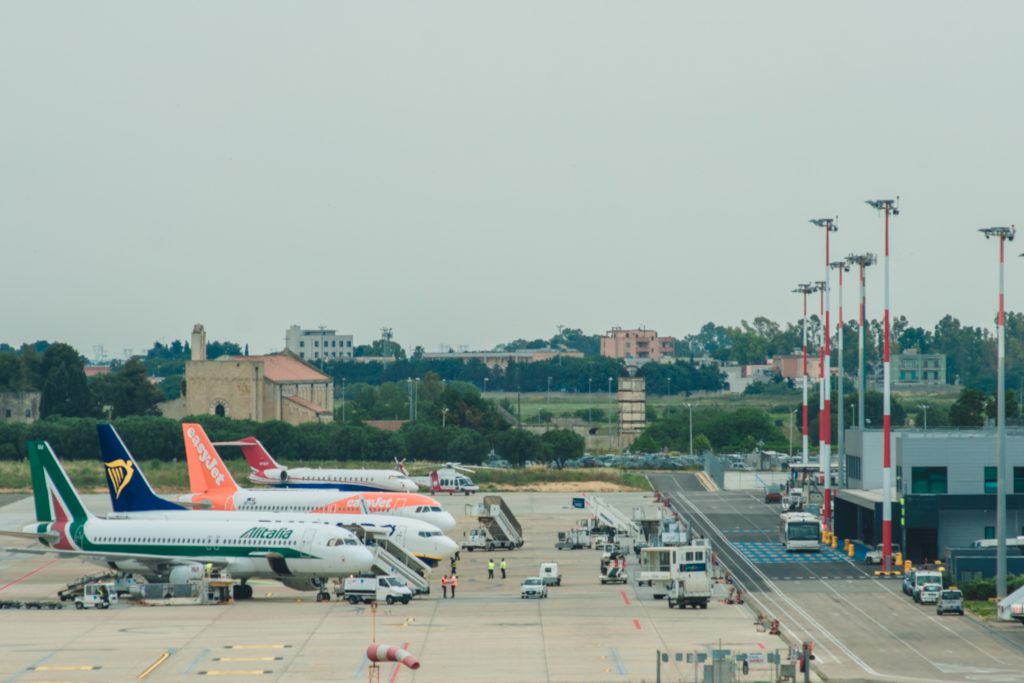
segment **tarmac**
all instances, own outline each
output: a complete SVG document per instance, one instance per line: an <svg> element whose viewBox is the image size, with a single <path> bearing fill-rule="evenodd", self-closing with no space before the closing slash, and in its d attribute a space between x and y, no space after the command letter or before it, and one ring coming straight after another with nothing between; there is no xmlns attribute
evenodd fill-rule
<svg viewBox="0 0 1024 683"><path fill-rule="evenodd" d="M335 601L317 604L314 592L295 592L271 581L255 583L255 599L224 605L159 607L123 604L108 610L0 610L0 683L194 680L203 675L242 681L372 681L365 650L372 641L405 647L423 663L419 670L381 664L379 679L391 683L497 683L654 681L658 651L670 653L661 670L662 682L703 680L701 667L686 663L687 654L722 649L751 655L750 675L738 680L771 680L766 654L780 649L785 657L789 645L756 627L754 613L746 606L712 601L707 610L671 609L634 584L601 586L598 582L600 551L556 551L557 532L571 528L586 512L572 507L572 493L502 493L524 527L525 547L514 551L463 552L458 566L459 584L455 599L441 599L439 582L447 564L434 571L432 593L407 605L381 606L376 610ZM74 578L102 570L98 566L77 561L2 552L0 556L0 600L56 599L56 592ZM542 561L558 561L563 585L550 587L548 600L522 600L518 589L523 578L536 575ZM481 496L447 496L439 499L460 523L452 537L458 539L476 524L471 509ZM19 530L34 519L30 498L0 506L0 529ZM638 504L653 504L649 494L600 494L628 514ZM486 561L509 561L508 579L487 579ZM88 507L99 515L110 509L105 496L85 496ZM29 545L25 540L7 538L0 542L4 548Z"/></svg>

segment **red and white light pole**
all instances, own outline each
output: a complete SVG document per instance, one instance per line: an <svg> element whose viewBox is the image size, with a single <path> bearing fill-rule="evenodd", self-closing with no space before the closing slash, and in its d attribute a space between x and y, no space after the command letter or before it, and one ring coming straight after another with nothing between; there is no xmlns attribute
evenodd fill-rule
<svg viewBox="0 0 1024 683"><path fill-rule="evenodd" d="M803 419L802 434L802 462L805 466L809 461L809 430L808 393L808 359L807 336L807 295L816 291L815 285L802 283L793 290L794 293L799 293L803 295L803 332L802 353L803 357L802 378L802 415Z"/></svg>
<svg viewBox="0 0 1024 683"><path fill-rule="evenodd" d="M893 570L892 561L892 479L891 456L891 387L890 364L890 284L889 221L890 215L900 215L896 205L897 199L867 200L868 205L885 213L884 265L883 368L883 476L882 565L882 572L889 572Z"/></svg>
<svg viewBox="0 0 1024 683"><path fill-rule="evenodd" d="M996 589L998 599L1004 598L1007 593L1006 532L1006 482L1007 472L1005 450L1005 323L1004 296L1004 262L1005 240L1013 240L1016 229L1012 226L986 228L979 230L988 238L996 236L999 240L999 289L997 331L997 377L996 446L997 482L996 521L997 556Z"/></svg>
<svg viewBox="0 0 1024 683"><path fill-rule="evenodd" d="M865 268L875 264L877 260L876 256L871 253L856 255L852 254L846 258L849 263L859 265L859 272L860 296L858 326L858 392L857 421L858 427L862 432L865 426L864 411L864 396L866 391L865 362L865 333L866 311L865 278Z"/></svg>
<svg viewBox="0 0 1024 683"><path fill-rule="evenodd" d="M826 531L832 531L831 510L831 406L830 393L831 389L830 326L830 311L831 307L830 292L830 233L838 230L837 219L831 218L811 219L812 224L825 229L825 275L823 295L824 309L823 341L822 358L823 363L822 402L822 414L819 421L819 432L821 436L821 451L819 455L819 464L824 473L823 524Z"/></svg>
<svg viewBox="0 0 1024 683"><path fill-rule="evenodd" d="M837 452L839 461L837 487L846 487L845 438L845 418L844 349L843 290L843 273L849 271L850 267L846 259L829 264L833 268L838 270L839 276L838 303L838 320L837 324L838 346L837 352L838 366L838 395L837 418L838 423Z"/></svg>

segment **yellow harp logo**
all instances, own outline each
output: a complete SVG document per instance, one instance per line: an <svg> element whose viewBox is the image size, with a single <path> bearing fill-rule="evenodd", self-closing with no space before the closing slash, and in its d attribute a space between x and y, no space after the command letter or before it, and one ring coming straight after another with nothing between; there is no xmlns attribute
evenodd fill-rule
<svg viewBox="0 0 1024 683"><path fill-rule="evenodd" d="M112 485L115 494L115 498L119 498L120 494L132 479L134 472L134 468L132 463L122 459L118 459L106 464L108 476Z"/></svg>

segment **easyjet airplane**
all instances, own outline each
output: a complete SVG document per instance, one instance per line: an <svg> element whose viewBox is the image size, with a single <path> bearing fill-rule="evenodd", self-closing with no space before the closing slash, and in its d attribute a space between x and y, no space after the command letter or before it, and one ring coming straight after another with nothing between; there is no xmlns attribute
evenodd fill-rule
<svg viewBox="0 0 1024 683"><path fill-rule="evenodd" d="M238 486L201 426L196 423L183 423L183 429L191 493L180 497L180 501L199 509L359 514L365 508L371 513L384 513L415 518L433 525L445 532L455 529L455 520L434 498L415 493L396 493L382 492L345 495L339 497L339 491L326 489L287 490L275 489L243 489Z"/></svg>

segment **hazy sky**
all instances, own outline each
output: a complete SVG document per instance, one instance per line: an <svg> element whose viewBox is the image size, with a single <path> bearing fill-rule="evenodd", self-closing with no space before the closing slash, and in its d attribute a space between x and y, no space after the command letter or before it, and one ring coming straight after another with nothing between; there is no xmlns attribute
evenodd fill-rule
<svg viewBox="0 0 1024 683"><path fill-rule="evenodd" d="M989 324L996 305L996 244L977 235L976 228L1024 221L1024 5L1018 2L479 2L245 2L0 3L0 221L3 231L1 341L66 340L88 356L101 343L111 356L188 335L194 322L204 322L211 338L249 343L254 353L281 348L288 324L334 327L365 343L387 324L402 345L489 347L516 337L551 336L559 323L597 333L613 326L645 326L682 337L710 320L729 325L759 315L791 321L801 312L795 284L823 277L824 235L808 218L839 215L832 256L882 249L882 220L862 200L899 194L903 213L894 225L892 310L930 328L947 311L972 325ZM1007 306L1023 310L1021 240L1008 253ZM880 314L882 268L869 273L869 314Z"/></svg>

